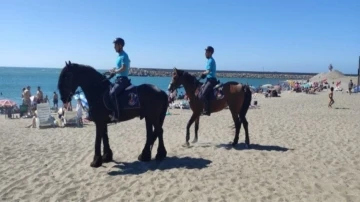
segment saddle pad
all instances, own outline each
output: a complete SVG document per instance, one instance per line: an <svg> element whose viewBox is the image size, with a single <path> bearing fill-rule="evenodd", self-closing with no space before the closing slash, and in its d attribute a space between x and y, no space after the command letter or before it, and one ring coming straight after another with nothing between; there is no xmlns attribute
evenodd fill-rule
<svg viewBox="0 0 360 202"><path fill-rule="evenodd" d="M117 97L117 103L119 107L119 109L129 109L140 108L139 95L138 97L137 87L131 87L130 89L126 90Z"/></svg>
<svg viewBox="0 0 360 202"><path fill-rule="evenodd" d="M215 88L207 95L206 96L209 101L214 100L219 100L223 98L224 96L222 90L222 86L221 88L217 88L213 87ZM195 94L200 99L203 93L204 87L205 86L200 86L202 87L198 88Z"/></svg>

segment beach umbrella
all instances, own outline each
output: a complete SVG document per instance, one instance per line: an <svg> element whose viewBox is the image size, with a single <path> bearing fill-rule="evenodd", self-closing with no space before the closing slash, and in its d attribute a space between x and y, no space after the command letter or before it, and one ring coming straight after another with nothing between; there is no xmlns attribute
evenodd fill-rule
<svg viewBox="0 0 360 202"><path fill-rule="evenodd" d="M12 107L16 106L16 103L14 101L7 99L2 99L4 100L0 100L0 107Z"/></svg>
<svg viewBox="0 0 360 202"><path fill-rule="evenodd" d="M356 93L360 92L360 86L356 86L354 87L352 92Z"/></svg>
<svg viewBox="0 0 360 202"><path fill-rule="evenodd" d="M30 100L31 102L35 102L37 98L35 97L37 96L30 96Z"/></svg>
<svg viewBox="0 0 360 202"><path fill-rule="evenodd" d="M36 101L36 96L32 96L30 97L31 105L34 105Z"/></svg>
<svg viewBox="0 0 360 202"><path fill-rule="evenodd" d="M83 94L76 94L72 97L76 100L80 99L83 106L84 107L89 108L88 102L86 98Z"/></svg>
<svg viewBox="0 0 360 202"><path fill-rule="evenodd" d="M274 86L270 84L265 84L260 87L262 88L272 88Z"/></svg>
<svg viewBox="0 0 360 202"><path fill-rule="evenodd" d="M253 92L257 91L256 90L256 87L254 86L249 86L250 90Z"/></svg>

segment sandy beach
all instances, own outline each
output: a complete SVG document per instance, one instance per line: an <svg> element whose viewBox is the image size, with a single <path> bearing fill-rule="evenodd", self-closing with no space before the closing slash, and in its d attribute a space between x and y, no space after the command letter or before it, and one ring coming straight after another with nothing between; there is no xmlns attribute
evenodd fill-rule
<svg viewBox="0 0 360 202"><path fill-rule="evenodd" d="M229 201L290 201L314 201L355 202L360 201L360 133L359 104L360 94L350 95L344 92L335 92L333 109L328 108L328 92L323 92L313 95L284 92L281 98L271 98L257 97L259 108L249 110L247 117L249 123L250 137L252 149L247 150L242 143L234 148L228 146L234 135L231 116L229 110L224 110L209 117L202 117L200 121L199 142L189 148L181 147L185 140L185 126L192 112L188 110L172 109L164 124L164 138L169 157L161 162L152 161L148 163L138 162L137 158L145 142L145 122L136 118L130 121L109 126L109 136L115 162L105 164L101 167L96 169L90 167L94 152L95 127L92 123L80 128L69 128L31 129L24 127L31 123L31 119L5 119L3 114L0 118L0 201L7 201ZM240 130L240 143L244 142L244 129ZM193 126L191 132L191 140L194 136Z"/></svg>

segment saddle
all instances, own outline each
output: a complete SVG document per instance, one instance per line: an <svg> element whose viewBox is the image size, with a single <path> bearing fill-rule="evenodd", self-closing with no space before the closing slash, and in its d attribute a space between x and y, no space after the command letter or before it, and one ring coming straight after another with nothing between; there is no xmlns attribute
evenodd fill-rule
<svg viewBox="0 0 360 202"><path fill-rule="evenodd" d="M215 100L219 100L223 98L224 96L222 90L222 86L223 84L219 81L221 80L217 80L217 81L214 87L213 86L213 91L209 91L211 92L207 95L203 95L207 98L206 99L210 101ZM205 85L205 83L200 83L200 84L195 93L198 98L200 98L203 93Z"/></svg>
<svg viewBox="0 0 360 202"><path fill-rule="evenodd" d="M115 115L119 116L119 114L117 110L121 111L122 110L128 110L140 108L140 103L137 89L138 87L131 84L131 82L128 82L128 84L124 91L119 94L114 97L116 98L111 98L109 94L109 91L105 91L103 95L103 102L105 106L108 110L116 112ZM114 85L115 84L110 84L110 90ZM118 118L120 118L119 117L115 117Z"/></svg>

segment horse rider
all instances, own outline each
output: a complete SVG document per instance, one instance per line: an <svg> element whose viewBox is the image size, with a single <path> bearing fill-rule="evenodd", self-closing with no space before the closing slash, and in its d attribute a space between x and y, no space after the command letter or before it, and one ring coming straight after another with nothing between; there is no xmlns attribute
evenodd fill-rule
<svg viewBox="0 0 360 202"><path fill-rule="evenodd" d="M116 61L116 68L113 69L109 71L110 73L115 74L116 74L116 79L113 87L111 88L110 93L110 97L111 97L113 101L117 99L115 98L122 93L125 89L127 87L130 85L130 81L128 78L129 71L130 67L130 60L128 55L123 49L125 45L125 43L124 39L120 38L116 38L113 42L115 51L118 53L118 57ZM114 111L112 118L115 119L115 113ZM118 109L115 103L115 109L117 109L118 111Z"/></svg>
<svg viewBox="0 0 360 202"><path fill-rule="evenodd" d="M205 57L207 58L206 69L201 75L201 79L207 78L205 85L202 92L200 96L200 100L204 101L204 105L203 114L206 115L210 116L210 107L208 97L209 94L216 85L217 81L216 76L216 63L213 57L212 56L214 52L214 48L212 46L208 46L205 50Z"/></svg>

